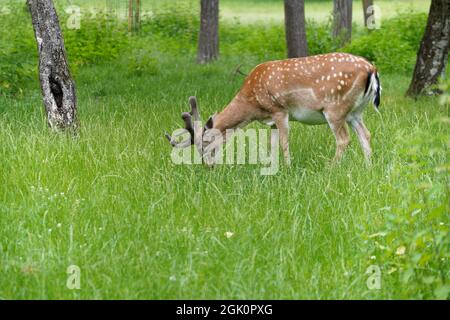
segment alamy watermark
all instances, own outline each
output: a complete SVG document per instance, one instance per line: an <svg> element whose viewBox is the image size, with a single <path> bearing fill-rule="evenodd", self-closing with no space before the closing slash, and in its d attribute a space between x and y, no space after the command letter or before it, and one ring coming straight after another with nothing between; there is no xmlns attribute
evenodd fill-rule
<svg viewBox="0 0 450 320"><path fill-rule="evenodd" d="M367 268L366 273L368 277L366 281L367 288L370 290L380 290L381 288L381 270L379 266L377 265L371 265Z"/></svg>
<svg viewBox="0 0 450 320"><path fill-rule="evenodd" d="M81 287L81 269L76 265L71 265L67 268L66 272L68 276L66 283L66 287L70 290L80 289Z"/></svg>
<svg viewBox="0 0 450 320"><path fill-rule="evenodd" d="M241 165L246 164L257 165L261 165L260 172L261 175L275 175L279 169L279 133L278 129L254 129L250 128L245 130L239 129L228 129L223 135L218 129L209 129L200 137L196 137L194 142L195 148L185 147L173 147L171 154L172 163L179 165L193 165L197 164L218 165L232 165L236 164ZM191 138L190 133L185 129L176 129L171 136L175 137L184 137L183 141L189 142Z"/></svg>
<svg viewBox="0 0 450 320"><path fill-rule="evenodd" d="M68 29L80 29L81 27L81 8L77 6L73 5L71 5L65 9L65 11L69 16L67 20L66 25Z"/></svg>
<svg viewBox="0 0 450 320"><path fill-rule="evenodd" d="M73 5L69 5L64 10L69 16L66 21L66 25L68 29L81 29L81 22L83 14L86 14L86 10L91 16L91 18L95 18L98 13L104 12L108 12L116 15L121 17L121 12L127 8L118 8L113 6L109 6L104 9L95 8L95 7L88 9L83 9L84 13L79 6ZM365 14L366 19L365 24L369 30L377 29L381 28L382 13L381 9L378 5L374 4L367 7ZM0 14L6 15L11 13L11 8L7 5L3 5L5 6L0 6Z"/></svg>
<svg viewBox="0 0 450 320"><path fill-rule="evenodd" d="M367 8L366 13L367 17L365 23L366 21L366 25L369 30L380 29L381 27L381 18L382 20L381 8L377 5L371 5Z"/></svg>

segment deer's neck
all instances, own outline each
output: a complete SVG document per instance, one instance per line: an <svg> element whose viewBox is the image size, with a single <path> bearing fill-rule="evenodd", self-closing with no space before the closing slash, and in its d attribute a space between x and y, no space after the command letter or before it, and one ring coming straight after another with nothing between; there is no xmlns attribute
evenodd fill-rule
<svg viewBox="0 0 450 320"><path fill-rule="evenodd" d="M223 110L214 117L214 128L224 132L228 129L232 129L245 126L250 122L254 120L255 114L255 106L250 102L246 99L238 95L223 109Z"/></svg>

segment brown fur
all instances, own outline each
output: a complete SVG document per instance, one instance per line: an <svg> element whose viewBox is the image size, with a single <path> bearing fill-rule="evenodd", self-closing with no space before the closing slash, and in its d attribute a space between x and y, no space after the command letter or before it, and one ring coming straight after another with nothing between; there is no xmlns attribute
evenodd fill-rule
<svg viewBox="0 0 450 320"><path fill-rule="evenodd" d="M255 67L245 80L241 89L225 109L214 117L214 128L223 132L227 129L243 126L254 120L267 121L273 121L280 131L280 139L286 160L289 164L288 135L288 120L292 111L301 106L300 112L317 112L318 116L322 115L333 131L337 145L335 160L339 159L350 141L346 123L349 122L365 145L363 148L367 157L371 157L370 143L366 143L370 138L370 134L365 127L359 114L354 121L350 121L349 114L354 111L355 105L365 90L369 75L377 72L375 67L363 58L344 53L331 53L307 57L265 62Z"/></svg>

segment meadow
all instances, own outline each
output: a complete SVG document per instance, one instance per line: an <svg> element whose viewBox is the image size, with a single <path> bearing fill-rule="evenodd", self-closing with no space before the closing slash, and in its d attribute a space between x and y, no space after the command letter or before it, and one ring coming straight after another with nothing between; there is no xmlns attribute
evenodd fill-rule
<svg viewBox="0 0 450 320"><path fill-rule="evenodd" d="M328 126L291 125L291 168L282 165L275 176L260 176L258 165L224 165L210 169L201 165L174 165L170 157L171 148L162 133L181 127L180 112L188 110L187 97L196 94L204 118L225 106L242 85L243 77L233 73L239 64L245 73L263 60L284 58L284 37L279 26L222 24L221 29L221 55L218 61L202 66L195 63L197 21L195 14L183 7L144 21L140 35L128 36L121 22L83 20L81 30L64 29L68 54L77 85L80 131L77 137L49 132L46 123L36 74L37 62L31 24L24 10L14 17L4 16L0 23L0 49L9 60L0 61L0 225L0 299L428 299L447 299L450 291L449 276L449 106L438 97L406 98L405 93L411 77L413 56L424 27L423 14L417 13L413 18L404 16L371 35L357 28L355 42L365 37L386 38L381 48L402 48L406 53L391 66L390 58L398 53L386 49L385 56L367 50L378 57L383 90L380 115L368 108L365 114L366 123L372 134L374 154L372 167L366 166L355 135L343 160L337 165L330 164L336 144ZM327 37L327 24L319 23L310 44L313 52L338 50ZM77 265L81 271L81 289L71 290L67 287L67 267ZM381 286L376 290L367 284L375 267L380 272ZM401 34L399 38L385 36L400 27L407 29L411 18L416 29ZM261 124L252 124L251 128L263 128Z"/></svg>

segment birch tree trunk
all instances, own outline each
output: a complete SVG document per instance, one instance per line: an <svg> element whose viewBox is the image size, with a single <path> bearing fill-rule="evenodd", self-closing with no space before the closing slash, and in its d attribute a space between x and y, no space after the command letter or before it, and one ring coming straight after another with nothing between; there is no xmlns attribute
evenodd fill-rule
<svg viewBox="0 0 450 320"><path fill-rule="evenodd" d="M413 96L437 93L430 90L430 86L436 84L439 77L445 68L448 57L450 37L450 2L447 0L432 0L428 17L427 26L418 51L416 64L411 83L407 92L407 96Z"/></svg>
<svg viewBox="0 0 450 320"><path fill-rule="evenodd" d="M201 0L201 16L199 38L198 47L197 62L201 64L207 63L214 59L218 58L219 50L219 40L218 36L219 18L219 0Z"/></svg>
<svg viewBox="0 0 450 320"><path fill-rule="evenodd" d="M39 54L39 76L41 89L49 127L53 129L76 129L78 126L77 116L75 84L70 73L66 57L66 52L64 46L64 42L55 8L51 0L28 0L27 3L31 14L33 26Z"/></svg>
<svg viewBox="0 0 450 320"><path fill-rule="evenodd" d="M336 39L340 39L340 44L341 46L346 43L351 41L352 27L352 0L334 0L333 13L333 37Z"/></svg>
<svg viewBox="0 0 450 320"><path fill-rule="evenodd" d="M288 58L301 57L307 56L308 50L305 28L305 19L304 0L284 0L285 18L285 29L286 39Z"/></svg>

